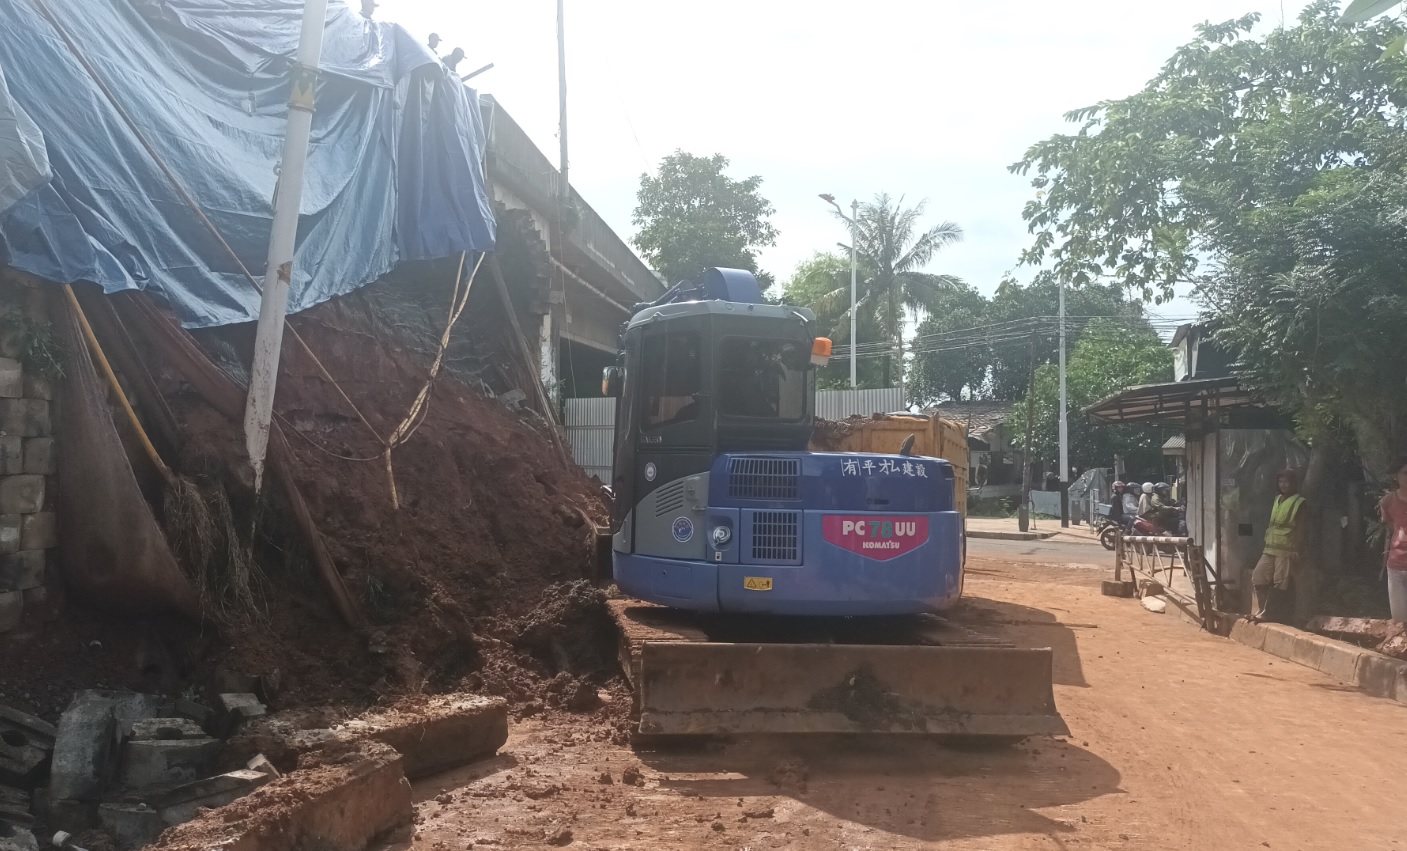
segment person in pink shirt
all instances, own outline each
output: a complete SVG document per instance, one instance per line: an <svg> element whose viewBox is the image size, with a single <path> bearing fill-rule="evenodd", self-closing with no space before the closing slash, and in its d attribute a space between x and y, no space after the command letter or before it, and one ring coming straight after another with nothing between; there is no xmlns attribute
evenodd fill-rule
<svg viewBox="0 0 1407 851"><path fill-rule="evenodd" d="M1385 495L1380 503L1380 512L1385 532L1385 560L1391 616L1394 621L1407 622L1407 455L1396 459L1390 471L1395 487Z"/></svg>

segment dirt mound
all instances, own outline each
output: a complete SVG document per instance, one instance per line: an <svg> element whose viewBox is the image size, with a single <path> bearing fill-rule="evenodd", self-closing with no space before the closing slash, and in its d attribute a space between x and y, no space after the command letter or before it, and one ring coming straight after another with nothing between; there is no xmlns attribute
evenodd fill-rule
<svg viewBox="0 0 1407 851"><path fill-rule="evenodd" d="M227 626L223 648L211 665L275 684L274 705L362 704L404 694L481 688L521 702L545 699L545 683L560 674L599 682L609 675L601 653L606 615L596 592L582 582L593 554L594 525L606 516L598 486L558 453L544 418L520 404L507 405L485 392L514 373L500 365L501 341L489 334L482 360L496 378L472 389L444 372L434 386L427 410L409 440L391 453L397 508L379 439L395 431L427 377L425 359L400 346L355 295L320 306L293 319L301 336L371 425L364 424L310 357L293 345L285 345L276 406L293 450L298 483L350 593L369 623L365 636L344 628L328 605L290 524L273 502L246 510L259 512L265 616ZM237 427L187 388L177 387L170 400L185 437L184 467L215 474L234 492L242 488ZM209 348L246 349L248 328L211 333L201 341ZM584 689L560 685L563 705L587 706ZM464 333L483 323L504 325L484 309Z"/></svg>
<svg viewBox="0 0 1407 851"><path fill-rule="evenodd" d="M854 415L844 420L828 420L817 417L814 421L814 425L810 445L811 449L817 451L839 451L846 439L859 424L871 418L858 415ZM881 415L873 415L877 420Z"/></svg>

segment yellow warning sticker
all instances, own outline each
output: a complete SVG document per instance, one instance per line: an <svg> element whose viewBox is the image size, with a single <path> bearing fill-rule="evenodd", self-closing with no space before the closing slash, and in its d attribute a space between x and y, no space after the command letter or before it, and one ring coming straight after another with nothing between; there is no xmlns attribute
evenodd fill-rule
<svg viewBox="0 0 1407 851"><path fill-rule="evenodd" d="M745 577L744 586L746 590L757 591L769 591L773 590L773 582L772 578L766 577Z"/></svg>

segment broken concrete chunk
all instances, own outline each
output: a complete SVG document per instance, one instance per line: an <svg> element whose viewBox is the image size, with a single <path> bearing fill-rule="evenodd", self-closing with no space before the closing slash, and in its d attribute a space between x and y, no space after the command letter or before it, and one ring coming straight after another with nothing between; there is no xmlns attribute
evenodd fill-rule
<svg viewBox="0 0 1407 851"><path fill-rule="evenodd" d="M202 779L173 790L152 801L158 808L163 825L172 826L184 823L195 818L200 808L217 808L247 795L273 779L271 775L252 770L241 770Z"/></svg>
<svg viewBox="0 0 1407 851"><path fill-rule="evenodd" d="M277 778L283 775L278 768L271 763L265 755L261 753L250 759L246 765L247 769L265 774L272 778Z"/></svg>
<svg viewBox="0 0 1407 851"><path fill-rule="evenodd" d="M104 803L99 808L99 822L103 830L110 834L122 848L142 848L154 842L166 826L162 821L159 813L145 804L113 803Z"/></svg>
<svg viewBox="0 0 1407 851"><path fill-rule="evenodd" d="M113 701L94 692L80 692L60 717L53 755L50 779L50 797L52 801L94 799L101 793L104 782L109 774L117 737L117 723L113 710Z"/></svg>
<svg viewBox="0 0 1407 851"><path fill-rule="evenodd" d="M224 720L224 731L227 736L237 730L239 726L250 719L267 715L267 709L257 696L251 693L224 693L219 695L218 701L221 715Z"/></svg>
<svg viewBox="0 0 1407 851"><path fill-rule="evenodd" d="M216 717L215 710L197 702L185 699L179 699L175 705L175 715L197 722L208 734L213 731L213 723Z"/></svg>
<svg viewBox="0 0 1407 851"><path fill-rule="evenodd" d="M352 751L337 753L335 760L319 762L321 769L300 780L290 776L267 785L236 806L162 833L162 851L209 851L213 848L317 848L356 849L367 847L369 837L383 836L411 822L414 814L410 786L403 773L401 757L393 749L375 742L362 742Z"/></svg>
<svg viewBox="0 0 1407 851"><path fill-rule="evenodd" d="M1147 610L1154 613L1165 613L1167 606L1167 602L1160 597L1154 596L1148 596L1143 598L1142 603L1143 607Z"/></svg>
<svg viewBox="0 0 1407 851"><path fill-rule="evenodd" d="M202 736L198 738L169 740L162 739L130 740L123 745L119 782L127 789L142 790L164 788L191 782L209 773L220 748L220 740Z"/></svg>
<svg viewBox="0 0 1407 851"><path fill-rule="evenodd" d="M7 786L0 786L0 821L21 827L27 827L33 824L35 819L30 809L30 796L23 790Z"/></svg>
<svg viewBox="0 0 1407 851"><path fill-rule="evenodd" d="M299 730L284 737L288 745L301 752L333 742L345 743L371 739L390 745L403 755L405 776L414 780L492 756L506 742L508 729L507 704L502 698L477 696L432 699L413 713L390 711L368 713L330 729Z"/></svg>
<svg viewBox="0 0 1407 851"><path fill-rule="evenodd" d="M38 851L38 843L31 831L22 827L0 823L0 851Z"/></svg>
<svg viewBox="0 0 1407 851"><path fill-rule="evenodd" d="M0 781L25 788L31 788L37 782L43 766L53 748L56 731L54 727L41 719L0 704Z"/></svg>
<svg viewBox="0 0 1407 851"><path fill-rule="evenodd" d="M194 721L184 718L154 718L150 719L142 719L132 722L129 738L135 741L193 739L206 737L205 731Z"/></svg>

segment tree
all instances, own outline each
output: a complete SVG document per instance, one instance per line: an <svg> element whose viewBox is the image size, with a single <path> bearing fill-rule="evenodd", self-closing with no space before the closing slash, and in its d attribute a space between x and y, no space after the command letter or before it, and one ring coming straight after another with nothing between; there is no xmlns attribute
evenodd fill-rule
<svg viewBox="0 0 1407 851"><path fill-rule="evenodd" d="M1276 200L1297 197L1321 169L1354 166L1366 128L1391 122L1403 104L1400 65L1378 62L1384 46L1402 32L1391 20L1356 28L1341 24L1333 0L1320 0L1304 10L1299 27L1271 32L1262 42L1247 37L1259 16L1197 27L1198 37L1177 51L1145 89L1123 100L1107 101L1066 115L1083 126L1076 135L1056 135L1033 146L1011 169L1021 175L1034 171L1038 195L1022 212L1036 238L1021 262L1037 266L1049 260L1053 274L1077 285L1092 280L1116 280L1155 301L1172 295L1177 283L1204 283L1197 273L1200 259L1218 256L1244 212Z"/></svg>
<svg viewBox="0 0 1407 851"><path fill-rule="evenodd" d="M941 401L962 399L966 390L968 398L980 398L987 385L992 358L992 348L988 341L971 330L987 324L990 313L990 302L970 285L958 284L950 291L939 295L928 316L918 324L913 344L914 352L908 383L909 395L919 406L930 407Z"/></svg>
<svg viewBox="0 0 1407 851"><path fill-rule="evenodd" d="M890 383L897 380L903 359L903 324L907 313L918 313L935 308L941 295L960 285L961 281L953 276L926 273L921 271L941 249L962 240L962 229L952 222L943 222L922 232L918 232L918 223L926 208L926 201L905 210L902 197L896 201L886 194L879 194L873 203L860 204L856 221L856 252L863 260L862 276L857 286L857 323L871 318L882 333L882 345L863 352L884 359L884 373ZM836 336L842 322L848 333L850 289L848 277L843 284L822 295L811 305L818 313L837 316Z"/></svg>
<svg viewBox="0 0 1407 851"><path fill-rule="evenodd" d="M818 326L826 331L837 346L850 345L848 299L850 275L850 262L848 254L819 252L799 265L785 286L781 296L781 303L812 308L816 313ZM817 371L817 389L841 389L849 387L849 356L839 355ZM884 363L879 359L867 357L857 360L857 380L860 387L878 387L884 384ZM873 317L859 313L857 317L857 331L860 341L881 340L881 334ZM842 286L847 294L843 303L821 298ZM856 275L868 275L867 270Z"/></svg>
<svg viewBox="0 0 1407 851"><path fill-rule="evenodd" d="M992 340L988 395L995 400L1014 400L1024 398L1029 386L1030 354L1031 348L1030 333L1037 332L1035 348L1037 364L1055 363L1058 357L1058 284L1053 280L1043 278L1023 287L1009 284L1000 288L991 301L986 323L993 327L990 333ZM1142 320L1142 306L1130 301L1120 286L1093 284L1067 288L1067 347L1072 348L1078 344L1085 320L1090 317L1124 317L1131 321Z"/></svg>
<svg viewBox="0 0 1407 851"><path fill-rule="evenodd" d="M774 245L779 231L767 220L776 210L759 192L762 180L758 175L739 181L725 175L730 160L719 154L704 158L678 150L662 160L657 175L643 174L632 221L638 229L632 241L652 267L670 283L693 278L703 269L714 266L741 268L758 274L764 289L772 283L771 277L759 271L755 256L759 248Z"/></svg>
<svg viewBox="0 0 1407 851"><path fill-rule="evenodd" d="M1372 155L1382 168L1329 169L1317 176L1310 189L1292 202L1269 205L1246 219L1235 248L1217 274L1209 298L1221 325L1218 338L1236 352L1243 381L1268 393L1296 418L1305 434L1355 446L1370 469L1379 470L1407 444L1407 408L1401 390L1407 378L1407 352L1401 344L1407 323L1407 177L1407 141L1392 131Z"/></svg>
<svg viewBox="0 0 1407 851"><path fill-rule="evenodd" d="M1161 446L1166 436L1158 428L1136 425L1111 426L1092 422L1078 411L1130 385L1172 381L1172 353L1148 324L1131 331L1128 323L1113 319L1097 319L1090 322L1067 359L1068 426L1071 464L1080 468L1112 466L1115 453L1123 455L1130 471L1155 471L1161 468ZM1033 451L1038 457L1055 458L1058 453L1058 365L1048 363L1036 369ZM1017 446L1025 442L1025 417L1014 418Z"/></svg>
<svg viewBox="0 0 1407 851"><path fill-rule="evenodd" d="M1109 101L1069 114L1082 129L1037 143L1012 170L1032 174L1038 195L1023 212L1036 238L1021 259L1067 281L1114 280L1156 301L1186 281L1197 286L1247 382L1298 416L1309 438L1333 439L1342 425L1361 448L1402 446L1407 434L1407 402L1400 391L1405 376L1383 329L1407 324L1402 292L1407 256L1403 254L1402 111L1407 104L1407 62L1383 56L1385 48L1407 35L1401 22L1388 18L1353 27L1340 20L1336 2L1321 0L1304 10L1297 26L1250 38L1256 16L1198 28L1196 39L1177 51L1145 89L1123 100Z"/></svg>
<svg viewBox="0 0 1407 851"><path fill-rule="evenodd" d="M965 389L970 397L1014 402L1028 393L1033 333L1037 365L1056 362L1058 350L1058 294L1055 282L1047 279L1022 287L1008 281L989 300L965 285L942 296L921 325L911 347L910 383L914 400L925 405L960 397ZM1090 317L1114 317L1131 329L1147 328L1141 305L1128 299L1117 285L1091 285L1067 291L1067 346L1075 347Z"/></svg>

